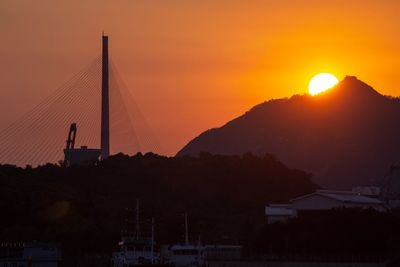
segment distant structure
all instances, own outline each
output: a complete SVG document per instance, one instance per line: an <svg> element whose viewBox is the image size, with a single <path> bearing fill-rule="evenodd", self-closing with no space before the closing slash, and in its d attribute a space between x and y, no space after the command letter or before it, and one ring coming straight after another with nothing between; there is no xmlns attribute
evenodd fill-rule
<svg viewBox="0 0 400 267"><path fill-rule="evenodd" d="M36 166L49 163L56 164L65 159L64 149L71 149L70 145L65 146L66 133L71 123L75 123L79 128L79 136L75 144L101 149L99 159L106 159L114 153L134 154L138 152L155 152L160 153L162 148L144 116L118 71L117 66L113 64L108 50L109 46L109 39L107 35L100 35L102 48L93 60L22 116L9 125L0 125L0 164L8 164L22 167L29 166Z"/></svg>
<svg viewBox="0 0 400 267"><path fill-rule="evenodd" d="M68 138L66 142L66 147L64 150L64 166L68 167L68 166L80 164L85 163L90 163L94 162L98 160L101 153L101 149L89 148L86 146L82 146L79 148L75 148L75 143L77 132L77 123L71 123L69 131Z"/></svg>
<svg viewBox="0 0 400 267"><path fill-rule="evenodd" d="M357 192L349 191L321 190L317 190L316 192L295 198L290 200L290 204L271 204L265 207L265 212L268 223L273 223L279 221L285 221L296 216L302 212L316 212L325 211L337 208L356 208L367 209L371 208L381 212L386 212L387 208L384 202L376 198L370 197Z"/></svg>
<svg viewBox="0 0 400 267"><path fill-rule="evenodd" d="M93 148L89 148L86 146L82 146L79 148L74 148L77 130L76 122L71 124L68 136L66 148L64 150L64 166L69 166L79 164L95 162L100 159L105 159L109 157L110 153L110 136L109 113L109 72L108 49L108 36L103 34L102 39L102 74L101 97L101 140L100 149Z"/></svg>
<svg viewBox="0 0 400 267"><path fill-rule="evenodd" d="M10 267L17 266L17 267L22 266L47 267L57 267L61 261L61 251L59 247L51 244L34 242L32 243L20 243L15 242L11 243L0 243L0 266L6 266Z"/></svg>

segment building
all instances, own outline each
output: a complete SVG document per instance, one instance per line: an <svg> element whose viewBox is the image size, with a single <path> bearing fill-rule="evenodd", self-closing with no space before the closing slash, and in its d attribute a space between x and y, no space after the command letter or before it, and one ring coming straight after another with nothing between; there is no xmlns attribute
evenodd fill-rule
<svg viewBox="0 0 400 267"><path fill-rule="evenodd" d="M293 209L298 210L327 210L335 208L357 208L366 209L371 208L382 212L386 211L386 206L385 208L384 202L378 199L365 196L359 193L348 191L319 190L316 191L316 192L296 198L290 200Z"/></svg>
<svg viewBox="0 0 400 267"><path fill-rule="evenodd" d="M0 266L3 267L57 267L61 260L61 252L58 246L53 245L44 243L32 242L34 243L0 243Z"/></svg>
<svg viewBox="0 0 400 267"><path fill-rule="evenodd" d="M89 148L86 146L82 146L79 148L64 149L64 153L65 157L64 162L66 166L78 165L80 164L93 163L99 160L100 155L102 150L93 148Z"/></svg>
<svg viewBox="0 0 400 267"><path fill-rule="evenodd" d="M64 166L70 166L80 164L93 163L98 161L101 153L101 149L97 149L89 148L86 146L81 146L81 148L75 148L75 142L77 131L77 124L73 122L70 126L68 137L66 144L66 148L64 150Z"/></svg>
<svg viewBox="0 0 400 267"><path fill-rule="evenodd" d="M296 217L299 212L308 211L319 211L330 210L336 208L356 208L367 209L371 208L381 212L386 212L387 208L383 201L376 198L366 196L360 193L351 191L318 190L316 192L295 198L290 200L290 204L271 204L266 207L265 211L268 223L273 223L279 221L285 221L291 218Z"/></svg>

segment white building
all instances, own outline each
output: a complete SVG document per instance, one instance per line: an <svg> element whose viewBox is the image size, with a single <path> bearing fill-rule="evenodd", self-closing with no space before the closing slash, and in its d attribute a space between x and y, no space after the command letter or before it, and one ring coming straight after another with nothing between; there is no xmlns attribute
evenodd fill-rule
<svg viewBox="0 0 400 267"><path fill-rule="evenodd" d="M319 190L316 191L316 192L296 198L290 200L293 209L298 210L327 210L335 208L357 208L366 209L371 208L382 212L386 211L386 206L385 208L384 202L378 199L365 196L359 193L347 191Z"/></svg>
<svg viewBox="0 0 400 267"><path fill-rule="evenodd" d="M285 221L290 218L295 217L299 211L317 211L328 210L336 208L356 208L367 209L371 208L381 212L388 210L383 201L375 198L369 197L357 192L349 191L318 190L316 192L295 198L290 200L290 204L271 204L266 207L265 211L268 223L273 223L279 221Z"/></svg>
<svg viewBox="0 0 400 267"><path fill-rule="evenodd" d="M35 242L33 243L0 243L0 267L57 267L61 260L61 253L60 249L56 246L48 244Z"/></svg>

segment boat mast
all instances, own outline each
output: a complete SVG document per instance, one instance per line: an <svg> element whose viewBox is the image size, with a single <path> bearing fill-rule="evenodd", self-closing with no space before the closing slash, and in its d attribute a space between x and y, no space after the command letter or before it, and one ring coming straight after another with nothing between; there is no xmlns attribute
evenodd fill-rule
<svg viewBox="0 0 400 267"><path fill-rule="evenodd" d="M139 217L139 201L137 198L136 203L136 230L135 228L136 232L136 239L138 240L140 236L140 232Z"/></svg>
<svg viewBox="0 0 400 267"><path fill-rule="evenodd" d="M152 217L151 222L151 264L155 263L154 262L154 217Z"/></svg>
<svg viewBox="0 0 400 267"><path fill-rule="evenodd" d="M185 245L189 245L189 239L188 228L188 224L187 213L185 213Z"/></svg>

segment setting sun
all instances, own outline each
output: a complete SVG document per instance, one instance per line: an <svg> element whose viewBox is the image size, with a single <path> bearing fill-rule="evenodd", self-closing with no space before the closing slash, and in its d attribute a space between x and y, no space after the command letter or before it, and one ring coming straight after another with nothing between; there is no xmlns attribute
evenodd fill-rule
<svg viewBox="0 0 400 267"><path fill-rule="evenodd" d="M333 75L329 73L321 73L316 75L311 79L311 80L309 84L309 93L314 96L315 95L320 93L334 86L338 83L338 79Z"/></svg>

